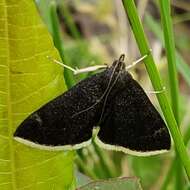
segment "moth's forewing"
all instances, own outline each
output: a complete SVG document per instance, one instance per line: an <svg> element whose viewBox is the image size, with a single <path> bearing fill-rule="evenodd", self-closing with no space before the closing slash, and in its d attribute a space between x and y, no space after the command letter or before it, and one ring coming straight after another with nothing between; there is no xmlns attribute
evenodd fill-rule
<svg viewBox="0 0 190 190"><path fill-rule="evenodd" d="M169 133L167 128L163 120L158 112L154 107L147 96L144 91L138 83L124 70L120 75L114 89L115 95L114 93L115 98L112 97L111 93L108 99L105 110L104 116L100 124L100 130L96 139L96 142L101 146L108 149L112 149L125 152L131 154L144 156L158 154L166 151L170 149L171 142Z"/></svg>
<svg viewBox="0 0 190 190"><path fill-rule="evenodd" d="M102 107L101 103L95 105L94 105L101 96L104 92L108 81L106 81L109 77L109 69L105 71L92 76L82 81L68 91L48 103L35 112L25 119L17 129L14 135L16 140L31 146L46 149L59 150L64 149L79 148L86 145L85 141L89 143L92 136L92 129L97 123L99 119L101 112ZM93 107L87 111L80 113L82 114L74 115L88 108L93 105Z"/></svg>

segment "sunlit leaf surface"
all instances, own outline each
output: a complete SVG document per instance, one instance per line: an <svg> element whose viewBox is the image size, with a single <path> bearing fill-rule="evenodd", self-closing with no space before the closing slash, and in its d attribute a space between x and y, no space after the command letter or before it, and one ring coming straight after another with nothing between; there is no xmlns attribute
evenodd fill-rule
<svg viewBox="0 0 190 190"><path fill-rule="evenodd" d="M34 2L31 0L0 0L0 190L18 190L22 189L27 190L60 190L69 189L74 181L73 176L73 152L48 152L30 148L14 141L12 136L17 126L31 113L42 105L46 103L66 90L63 76L63 72L60 66L56 65L46 58L49 56L59 59L58 53L55 49L51 38L41 20L37 12Z"/></svg>

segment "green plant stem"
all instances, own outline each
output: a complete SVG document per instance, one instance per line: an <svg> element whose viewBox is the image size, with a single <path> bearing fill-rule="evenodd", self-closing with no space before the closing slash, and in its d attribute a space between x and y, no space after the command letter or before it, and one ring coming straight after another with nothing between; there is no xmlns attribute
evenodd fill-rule
<svg viewBox="0 0 190 190"><path fill-rule="evenodd" d="M180 72L186 81L189 86L190 86L190 69L181 56L177 51L177 55L176 58L178 71ZM164 41L163 39L161 27L157 23L151 15L147 14L145 18L146 18L146 23L152 31L161 42L164 47ZM169 182L165 183L165 182L166 181L171 179L171 173L172 172L176 172L176 185L177 183L176 189L180 187L181 185L182 187L181 182L183 183L183 181L181 179L182 176L179 174L182 174L183 170L182 172L180 168L176 168L180 166L176 164L175 163L174 169L173 167L170 173L169 171L166 176L166 180L164 181L163 188L164 189L166 189L166 185L170 183ZM186 132L185 131L184 139L184 143L187 144L187 142L190 136L190 130ZM177 159L177 161L175 156L173 159L173 162L178 162L179 159ZM180 180L180 184L179 181L179 179Z"/></svg>
<svg viewBox="0 0 190 190"><path fill-rule="evenodd" d="M170 0L159 0L160 10L161 16L161 20L164 36L166 54L168 62L168 69L170 88L170 93L172 108L176 121L179 127L180 122L179 113L179 92L178 81L176 65L176 55L175 50L174 35L172 26L171 11L170 4ZM177 163L175 167L176 180L175 181L175 189L177 190L183 187L183 170L177 154L176 157L176 161Z"/></svg>
<svg viewBox="0 0 190 190"><path fill-rule="evenodd" d="M69 7L67 7L65 1L62 1L64 2L60 4L60 7L61 13L65 20L65 24L73 37L75 41L78 45L78 53L82 55L88 56L88 54L86 50L86 47L83 42L85 40L83 39L82 41L82 37L81 34L76 25L70 12ZM82 73L84 74L80 74L80 78L83 79L87 77L88 73ZM75 64L74 66L76 66Z"/></svg>
<svg viewBox="0 0 190 190"><path fill-rule="evenodd" d="M161 80L160 75L157 69L152 55L150 52L150 48L146 37L141 23L137 13L137 10L133 0L122 0L123 2L124 7L129 19L133 33L137 42L140 51L142 55L149 54L149 55L144 61L146 68L153 86L155 90L162 90L163 86ZM190 162L189 157L180 132L176 121L171 108L165 92L164 92L162 93L157 94L157 98L158 100L163 113L166 121L169 128L174 141L181 160L188 176L190 180Z"/></svg>
<svg viewBox="0 0 190 190"><path fill-rule="evenodd" d="M69 61L65 54L64 53L63 43L60 30L59 22L56 9L56 5L55 1L52 1L50 4L50 14L53 36L53 38L55 46L58 50L62 60L66 65L67 63L68 65ZM73 73L67 69L64 69L64 76L67 87L69 88L75 84L75 79L74 81Z"/></svg>
<svg viewBox="0 0 190 190"><path fill-rule="evenodd" d="M167 188L171 179L173 176L173 175L177 162L176 163L174 159L170 165L169 169L163 183L161 187L161 190L167 190Z"/></svg>
<svg viewBox="0 0 190 190"><path fill-rule="evenodd" d="M189 86L190 86L190 68L186 62L185 64L185 62L181 55L177 52L176 59L177 68L178 70L182 75ZM145 20L147 25L148 25L150 29L156 36L161 42L164 47L164 42L162 34L162 31L160 25L158 24L157 23L151 15L147 14L146 15Z"/></svg>
<svg viewBox="0 0 190 190"><path fill-rule="evenodd" d="M184 135L184 141L185 145L187 145L190 139L190 123L187 127L187 128Z"/></svg>
<svg viewBox="0 0 190 190"><path fill-rule="evenodd" d="M175 24L181 23L187 21L189 21L190 19L190 12L185 12L187 13L183 13L178 15L174 17L173 22Z"/></svg>
<svg viewBox="0 0 190 190"><path fill-rule="evenodd" d="M171 165L170 166L166 176L162 185L161 190L166 190L168 185L169 185L169 183L171 179L173 176L173 174L177 164L176 160L176 156L172 161ZM187 128L186 132L185 130L184 139L183 137L185 145L187 145L190 139L190 124ZM180 188L181 190L181 187Z"/></svg>
<svg viewBox="0 0 190 190"><path fill-rule="evenodd" d="M63 4L62 2L60 7L61 9L61 14L62 12L65 19L65 23L70 32L74 38L79 40L81 39L81 35L76 26L74 22L71 14L68 7L67 7L65 2L63 0Z"/></svg>
<svg viewBox="0 0 190 190"><path fill-rule="evenodd" d="M85 162L79 157L77 157L76 162L78 165L84 172L86 174L93 179L98 179L98 177L95 173L94 171L93 173L93 170L87 166Z"/></svg>
<svg viewBox="0 0 190 190"><path fill-rule="evenodd" d="M102 148L99 148L93 141L93 145L95 150L99 157L100 163L102 167L103 168L107 178L110 178L115 177L116 171L112 164L112 162L109 162L109 158L107 157L106 153L105 153L100 149Z"/></svg>
<svg viewBox="0 0 190 190"><path fill-rule="evenodd" d="M174 36L172 27L171 12L170 5L170 1L168 0L159 0L160 7L161 17L162 26L164 34L165 46L166 54L168 62L168 70L170 86L170 93L171 99L172 109L174 113L175 118L179 126L179 93L178 80L176 66L176 56L175 49Z"/></svg>
<svg viewBox="0 0 190 190"><path fill-rule="evenodd" d="M175 163L176 163L175 168L175 173L174 171L175 175L175 189L177 190L181 189L182 190L184 185L183 174L183 169L182 165L180 161L180 159L178 155L178 154L176 154ZM177 153L177 151L175 152Z"/></svg>

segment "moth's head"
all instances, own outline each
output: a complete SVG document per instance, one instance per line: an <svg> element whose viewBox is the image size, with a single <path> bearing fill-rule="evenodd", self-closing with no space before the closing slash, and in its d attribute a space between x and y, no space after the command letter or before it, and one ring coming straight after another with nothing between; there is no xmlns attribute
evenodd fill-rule
<svg viewBox="0 0 190 190"><path fill-rule="evenodd" d="M115 71L118 72L124 70L125 70L125 64L124 59L125 61L125 55L123 54L122 53L118 60L114 61L115 62L111 65L114 67L115 67Z"/></svg>

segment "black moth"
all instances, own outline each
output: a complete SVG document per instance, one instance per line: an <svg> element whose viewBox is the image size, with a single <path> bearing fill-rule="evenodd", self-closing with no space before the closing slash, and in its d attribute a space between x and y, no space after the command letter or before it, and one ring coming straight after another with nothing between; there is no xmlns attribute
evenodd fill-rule
<svg viewBox="0 0 190 190"><path fill-rule="evenodd" d="M152 104L140 85L135 81L129 73L125 70L124 55L122 55L119 59L113 62L112 66L99 73L92 76L80 82L69 90L40 108L23 121L14 134L15 139L18 141L33 147L50 150L61 150L78 149L90 143L92 136L93 129L99 126L99 131L95 138L95 142L102 147L108 149L116 150L135 155L145 156L158 154L166 151L170 149L171 142L168 130L162 118Z"/></svg>

